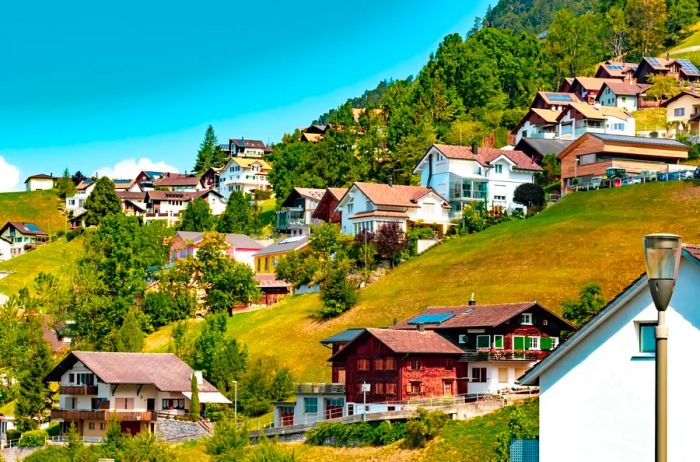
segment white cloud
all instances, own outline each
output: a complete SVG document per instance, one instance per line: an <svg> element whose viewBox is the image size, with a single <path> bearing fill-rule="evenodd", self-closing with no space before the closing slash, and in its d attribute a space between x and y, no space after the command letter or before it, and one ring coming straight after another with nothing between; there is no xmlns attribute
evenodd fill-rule
<svg viewBox="0 0 700 462"><path fill-rule="evenodd" d="M17 190L17 185L18 187L20 177L20 173L19 169L15 166L9 163L0 155L0 192L13 191Z"/></svg>
<svg viewBox="0 0 700 462"><path fill-rule="evenodd" d="M97 170L98 176L106 176L113 179L127 179L134 178L137 174L143 170L161 171L168 172L178 172L177 168L170 165L163 161L155 162L148 158L141 158L137 160L135 159L129 159L123 160L110 167L102 167Z"/></svg>

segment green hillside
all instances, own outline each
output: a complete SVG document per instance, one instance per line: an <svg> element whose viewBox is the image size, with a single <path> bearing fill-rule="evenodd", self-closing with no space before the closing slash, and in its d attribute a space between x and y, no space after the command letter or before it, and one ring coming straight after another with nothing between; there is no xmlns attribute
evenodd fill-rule
<svg viewBox="0 0 700 462"><path fill-rule="evenodd" d="M49 234L53 234L59 231L66 229L66 218L59 209L61 201L54 191L34 191L32 192L20 192L0 193L0 226L9 221L20 221L33 222Z"/></svg>
<svg viewBox="0 0 700 462"><path fill-rule="evenodd" d="M35 278L40 272L49 273L57 273L63 267L76 259L82 247L82 239L75 239L69 242L64 238L42 246L33 251L0 263L0 271L10 271L12 274L0 280L0 292L9 295L15 294L22 288L32 283Z"/></svg>
<svg viewBox="0 0 700 462"><path fill-rule="evenodd" d="M329 351L317 342L323 338L348 327L389 326L394 320L408 317L429 305L466 303L472 291L480 303L512 302L526 300L537 300L557 312L563 300L576 297L580 288L589 281L602 283L605 298L611 298L643 272L642 235L652 232L673 232L682 235L686 242L700 242L700 183L654 183L602 191L572 194L534 218L503 224L479 233L453 239L402 265L372 286L362 290L357 305L339 318L323 323L312 317L321 304L317 295L306 295L290 298L268 308L236 315L230 319L230 334L247 344L251 354L275 356L294 371L299 381L330 380ZM150 352L168 349L169 333L166 328L148 337L147 348Z"/></svg>

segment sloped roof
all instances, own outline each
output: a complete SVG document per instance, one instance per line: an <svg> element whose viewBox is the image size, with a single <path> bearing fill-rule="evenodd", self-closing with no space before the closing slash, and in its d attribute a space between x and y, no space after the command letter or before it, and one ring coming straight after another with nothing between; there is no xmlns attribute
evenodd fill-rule
<svg viewBox="0 0 700 462"><path fill-rule="evenodd" d="M265 149L266 145L260 140L257 140L240 138L238 139L230 139L230 143L237 146L242 147L248 148Z"/></svg>
<svg viewBox="0 0 700 462"><path fill-rule="evenodd" d="M235 157L230 160L241 167L246 168L250 168L251 165L258 162L263 170L270 170L271 167L265 160L256 158L247 158Z"/></svg>
<svg viewBox="0 0 700 462"><path fill-rule="evenodd" d="M636 70L637 66L637 63L632 63L616 61L607 61L598 65L603 68L607 71L609 75L616 77L622 78L626 72Z"/></svg>
<svg viewBox="0 0 700 462"><path fill-rule="evenodd" d="M588 91L596 91L600 90L603 84L608 83L614 83L620 81L617 79L603 78L587 77L576 77L574 82L578 82L580 86L584 89Z"/></svg>
<svg viewBox="0 0 700 462"><path fill-rule="evenodd" d="M550 154L558 154L573 142L569 140L553 140L541 138L535 138L523 137L516 146L517 149L522 144L527 144L541 155Z"/></svg>
<svg viewBox="0 0 700 462"><path fill-rule="evenodd" d="M477 151L477 155L473 154L471 147L439 144L432 145L448 158L458 159L473 160L478 162L483 166L489 166L489 163L501 156L505 156L514 163L516 168L524 170L541 171L541 167L538 165L522 151L480 147ZM556 112L557 115L561 113Z"/></svg>
<svg viewBox="0 0 700 462"><path fill-rule="evenodd" d="M257 274L253 276L256 280L259 288L282 288L289 287L292 285L286 281L277 279L274 274Z"/></svg>
<svg viewBox="0 0 700 462"><path fill-rule="evenodd" d="M311 199L316 201L320 201L324 194L326 190L324 189L311 188L307 188L295 187L294 189L300 196Z"/></svg>
<svg viewBox="0 0 700 462"><path fill-rule="evenodd" d="M536 108L532 108L531 111L540 117L547 122L552 123L556 123L561 113L550 109Z"/></svg>
<svg viewBox="0 0 700 462"><path fill-rule="evenodd" d="M256 249L262 249L263 247L260 243L245 235L232 233L227 233L225 236L225 241L231 246L235 248ZM188 241L197 244L204 238L204 232L178 231L175 236L180 238L184 241Z"/></svg>
<svg viewBox="0 0 700 462"><path fill-rule="evenodd" d="M138 200L142 201L145 200L146 192L138 191L117 191L116 194L120 199L125 200Z"/></svg>
<svg viewBox="0 0 700 462"><path fill-rule="evenodd" d="M95 184L95 180L93 179L84 179L76 186L77 190L84 190Z"/></svg>
<svg viewBox="0 0 700 462"><path fill-rule="evenodd" d="M425 324L429 328L438 328L443 329L473 327L495 327L511 319L521 313L538 305L535 301L487 305L434 306L429 307L418 315L412 317L393 326L394 329L416 329L416 325L409 322L421 315L434 314L447 314L452 313L454 316L438 324L433 325Z"/></svg>
<svg viewBox="0 0 700 462"><path fill-rule="evenodd" d="M155 185L157 187L182 186L197 186L201 181L199 177L195 176L166 176L160 178L156 180Z"/></svg>
<svg viewBox="0 0 700 462"><path fill-rule="evenodd" d="M559 91L555 92L549 91L538 91L537 94L540 97L548 104L555 105L567 105L573 102L581 102L581 100L576 93L569 92L565 92ZM568 78L566 83L573 84L574 78ZM567 98L570 100L565 100Z"/></svg>
<svg viewBox="0 0 700 462"><path fill-rule="evenodd" d="M104 382L110 384L151 384L161 391L182 392L189 392L191 388L192 369L174 354L140 353L73 351L50 372L45 380L50 381L57 381L63 373L78 361L82 362L86 367L94 373ZM205 392L214 392L218 391L214 386L204 379L198 390Z"/></svg>
<svg viewBox="0 0 700 462"><path fill-rule="evenodd" d="M348 190L348 188L327 188L327 192L328 190L333 196L335 198L339 200L345 195Z"/></svg>
<svg viewBox="0 0 700 462"><path fill-rule="evenodd" d="M351 328L333 335L324 339L319 342L322 344L347 343L355 339L360 334L365 331L365 328Z"/></svg>
<svg viewBox="0 0 700 462"><path fill-rule="evenodd" d="M0 230L0 234L7 228L11 226L19 232L24 235L47 236L49 235L46 233L34 223L24 222L10 221L5 224Z"/></svg>
<svg viewBox="0 0 700 462"><path fill-rule="evenodd" d="M29 180L36 179L49 179L54 180L57 178L50 175L39 173L41 174L37 174L27 177L27 179L25 181L26 184Z"/></svg>
<svg viewBox="0 0 700 462"><path fill-rule="evenodd" d="M649 145L672 147L680 147L688 149L688 146L680 142L673 139L656 138L609 134L589 133L592 136L594 136L604 141L621 142L634 144Z"/></svg>
<svg viewBox="0 0 700 462"><path fill-rule="evenodd" d="M656 70L664 71L668 70L668 66L672 61L664 58L650 57L643 57L643 61L647 62L649 66Z"/></svg>
<svg viewBox="0 0 700 462"><path fill-rule="evenodd" d="M323 136L322 134L318 133L311 133L305 132L301 134L301 137L305 140L311 142L317 142L321 140Z"/></svg>
<svg viewBox="0 0 700 462"><path fill-rule="evenodd" d="M700 94L696 93L692 91L684 90L679 93L671 98L665 101L661 104L661 107L666 107L671 103L679 99L684 96L690 96L697 99L700 99Z"/></svg>
<svg viewBox="0 0 700 462"><path fill-rule="evenodd" d="M349 349L350 345L354 344L366 335L372 336L378 340L395 353L418 354L448 354L460 355L464 352L458 347L440 335L433 331L403 330L372 328L368 328L363 332L352 340L349 345L339 351L330 359L336 359L346 353Z"/></svg>
<svg viewBox="0 0 700 462"><path fill-rule="evenodd" d="M648 84L627 83L619 81L617 82L606 82L603 86L608 88L616 95L626 95L635 96L645 92L652 86Z"/></svg>
<svg viewBox="0 0 700 462"><path fill-rule="evenodd" d="M392 185L376 183L369 183L357 182L353 184L373 203L378 206L413 207L417 207L417 200L426 195L434 191L432 189L420 186Z"/></svg>
<svg viewBox="0 0 700 462"><path fill-rule="evenodd" d="M628 112L623 109L617 107L603 106L596 107L586 103L574 103L569 106L580 113L585 117L589 119L604 119L608 116L617 117L617 118L626 120L633 117Z"/></svg>
<svg viewBox="0 0 700 462"><path fill-rule="evenodd" d="M278 253L283 253L300 249L308 244L308 236L304 235L302 236L296 236L283 239L273 243L257 252L252 256L261 256Z"/></svg>

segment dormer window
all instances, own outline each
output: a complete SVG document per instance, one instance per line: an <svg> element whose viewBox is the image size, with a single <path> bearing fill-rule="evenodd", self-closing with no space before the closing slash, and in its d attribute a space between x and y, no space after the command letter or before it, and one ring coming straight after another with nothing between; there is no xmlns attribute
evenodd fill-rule
<svg viewBox="0 0 700 462"><path fill-rule="evenodd" d="M497 174L501 174L503 171L503 165L501 164L495 164L495 173Z"/></svg>
<svg viewBox="0 0 700 462"><path fill-rule="evenodd" d="M521 316L521 325L532 325L533 323L533 317L532 313L522 313Z"/></svg>

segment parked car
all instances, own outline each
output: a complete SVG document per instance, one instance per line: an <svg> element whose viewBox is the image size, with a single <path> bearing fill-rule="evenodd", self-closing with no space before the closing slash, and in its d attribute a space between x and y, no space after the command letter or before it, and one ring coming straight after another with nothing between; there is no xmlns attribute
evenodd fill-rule
<svg viewBox="0 0 700 462"><path fill-rule="evenodd" d="M622 178L624 177L626 173L625 169L612 167L606 169L606 177L611 179L618 178Z"/></svg>
<svg viewBox="0 0 700 462"><path fill-rule="evenodd" d="M622 181L622 185L630 185L637 184L642 182L641 178L637 177L629 176L625 176Z"/></svg>
<svg viewBox="0 0 700 462"><path fill-rule="evenodd" d="M696 168L694 172L694 178L696 179L700 179L700 166Z"/></svg>

